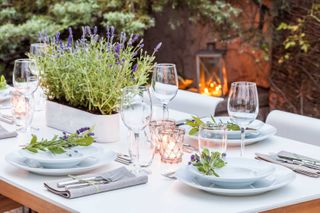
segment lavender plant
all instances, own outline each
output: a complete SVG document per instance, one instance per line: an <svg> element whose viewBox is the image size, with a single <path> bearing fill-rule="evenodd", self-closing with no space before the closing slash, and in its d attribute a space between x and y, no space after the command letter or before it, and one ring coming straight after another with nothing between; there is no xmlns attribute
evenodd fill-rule
<svg viewBox="0 0 320 213"><path fill-rule="evenodd" d="M161 43L158 44L151 55L143 50L143 39L140 39L138 35L133 35L128 36L123 32L116 38L114 27L106 27L105 36L99 36L97 27L92 29L88 26L82 28L82 37L78 40L74 40L71 28L69 28L69 36L67 42L62 41L58 32L55 37L49 38L43 34L39 36L41 42L45 42L47 46L44 56L28 55L35 60L42 71L41 76L41 83L44 88L49 100L51 100L62 103L91 112L99 114L111 114L117 111L118 104L121 93L121 89L127 86L140 85L145 85L148 81L149 75L154 65L155 53L159 50Z"/></svg>

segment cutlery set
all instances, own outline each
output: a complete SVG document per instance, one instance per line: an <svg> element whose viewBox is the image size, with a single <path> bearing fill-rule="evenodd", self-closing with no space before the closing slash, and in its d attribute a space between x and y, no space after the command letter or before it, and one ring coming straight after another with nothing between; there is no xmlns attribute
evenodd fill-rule
<svg viewBox="0 0 320 213"><path fill-rule="evenodd" d="M74 180L62 182L57 183L57 187L59 188L63 188L63 187L67 190L72 189L86 187L91 185L95 185L106 184L120 180L122 177L123 179L123 174L119 173L114 173L113 175L107 176L99 175L101 176L95 176L79 179L74 178Z"/></svg>
<svg viewBox="0 0 320 213"><path fill-rule="evenodd" d="M259 159L267 161L284 166L298 173L317 178L320 177L320 161L315 159L314 159L301 155L284 151L282 151L278 153L270 153L269 155L258 153L256 153L256 158Z"/></svg>

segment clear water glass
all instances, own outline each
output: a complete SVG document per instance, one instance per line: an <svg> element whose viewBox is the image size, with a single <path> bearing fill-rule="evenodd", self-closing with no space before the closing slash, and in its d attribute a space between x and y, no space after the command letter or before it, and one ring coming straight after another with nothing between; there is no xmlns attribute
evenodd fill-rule
<svg viewBox="0 0 320 213"><path fill-rule="evenodd" d="M205 148L212 152L220 152L225 158L227 151L227 133L226 126L222 124L220 125L202 125L199 127L198 138L198 149L200 154L203 150Z"/></svg>
<svg viewBox="0 0 320 213"><path fill-rule="evenodd" d="M141 167L147 167L151 164L153 159L155 146L151 141L147 140L138 140L140 135L146 127L150 123L152 114L152 105L151 100L150 93L148 88L144 86L133 86L131 87L127 87L122 90L122 94L120 107L121 117L124 124L129 130L133 132L134 138L130 141L129 152L130 156L133 162L134 172L139 173Z"/></svg>
<svg viewBox="0 0 320 213"><path fill-rule="evenodd" d="M241 150L240 155L244 157L245 151L245 146L244 142L245 138L245 130L256 118L258 114L259 110L259 104L257 88L255 83L251 82L235 82L231 84L231 86L228 101L228 113L232 122L236 123L240 126L241 134Z"/></svg>
<svg viewBox="0 0 320 213"><path fill-rule="evenodd" d="M45 109L46 96L43 90L40 85L39 86L35 93L34 93L35 111L41 111ZM43 43L32 43L30 47L30 54L35 56L40 57L44 56L47 52L47 48L48 48L47 44ZM39 73L39 78L41 78L41 72L39 69L40 75Z"/></svg>
<svg viewBox="0 0 320 213"><path fill-rule="evenodd" d="M14 64L13 77L13 85L15 89L27 96L32 95L37 90L39 83L39 73L35 61L31 59L17 59Z"/></svg>
<svg viewBox="0 0 320 213"><path fill-rule="evenodd" d="M169 102L173 100L176 95L178 91L178 77L176 68L175 64L161 63L160 64L156 64L156 65L153 72L151 85L153 94L161 103L163 107L163 119L168 119L169 115L168 106Z"/></svg>
<svg viewBox="0 0 320 213"><path fill-rule="evenodd" d="M36 65L35 61L31 59L17 59L14 64L13 75L13 85L15 89L29 101L24 102L29 106L25 106L25 109L29 111L25 112L28 116L25 128L22 129L26 129L26 133L28 136L31 132L31 124L33 119L34 103L34 93L37 89L39 84L39 72Z"/></svg>
<svg viewBox="0 0 320 213"><path fill-rule="evenodd" d="M30 54L37 56L41 56L40 57L44 55L45 55L45 54L47 51L47 46L48 48L47 44L43 43L32 43L30 46Z"/></svg>

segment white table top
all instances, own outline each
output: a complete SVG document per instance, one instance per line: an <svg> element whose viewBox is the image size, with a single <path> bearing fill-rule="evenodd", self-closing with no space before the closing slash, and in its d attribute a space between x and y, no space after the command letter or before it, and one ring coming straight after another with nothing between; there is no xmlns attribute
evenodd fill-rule
<svg viewBox="0 0 320 213"><path fill-rule="evenodd" d="M156 159L152 166L152 173L149 177L149 182L146 184L124 189L69 200L51 193L46 190L42 184L46 181L58 179L61 177L49 177L37 175L20 170L8 164L4 158L6 154L17 149L22 140L20 135L18 138L8 139L0 141L0 179L37 196L73 212L133 212L145 213L150 212L156 213L171 212L183 212L187 213L215 211L218 212L256 212L275 208L320 198L320 180L300 175L289 185L283 188L260 195L248 197L229 197L213 195L187 186L177 181L171 180L160 175L159 170L159 159ZM284 150L295 152L312 157L319 157L320 147L314 146L275 136L267 140L246 147L246 153L248 157L253 157L255 152L260 152L264 153L273 152ZM35 113L34 126L42 128L37 134L41 137L50 137L58 131L45 126L44 115L44 111ZM103 144L104 148L123 152L127 150L126 131L122 126L121 141L109 144ZM99 171L104 171L118 167L123 165L115 162L99 169ZM188 117L186 114L172 111L170 115L178 120ZM231 154L240 151L233 148L230 152ZM10 126L1 124L7 128Z"/></svg>

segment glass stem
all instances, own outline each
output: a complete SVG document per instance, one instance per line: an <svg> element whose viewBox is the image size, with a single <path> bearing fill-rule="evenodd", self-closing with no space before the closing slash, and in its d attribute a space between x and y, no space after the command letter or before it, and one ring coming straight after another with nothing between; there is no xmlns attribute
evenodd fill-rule
<svg viewBox="0 0 320 213"><path fill-rule="evenodd" d="M241 149L240 156L243 157L244 157L245 147L245 141L244 143L245 137L245 128L243 127L240 128L241 132Z"/></svg>
<svg viewBox="0 0 320 213"><path fill-rule="evenodd" d="M167 104L163 104L163 120L167 120L169 118L169 114L168 105Z"/></svg>
<svg viewBox="0 0 320 213"><path fill-rule="evenodd" d="M139 171L139 133L134 132L134 138L131 142L129 151L132 162L133 170L133 172L137 174Z"/></svg>

